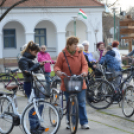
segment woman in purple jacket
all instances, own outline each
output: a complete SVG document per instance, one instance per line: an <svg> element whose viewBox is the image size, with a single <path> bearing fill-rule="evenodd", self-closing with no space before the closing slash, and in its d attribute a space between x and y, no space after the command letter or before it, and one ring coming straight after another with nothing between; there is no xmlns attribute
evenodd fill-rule
<svg viewBox="0 0 134 134"><path fill-rule="evenodd" d="M51 68L51 64L55 64L55 61L51 59L50 55L47 51L46 53L46 46L44 45L42 45L40 49L40 52L38 54L38 62L45 62L44 68L45 72L45 76L48 87L50 90L50 82L51 82L50 78Z"/></svg>

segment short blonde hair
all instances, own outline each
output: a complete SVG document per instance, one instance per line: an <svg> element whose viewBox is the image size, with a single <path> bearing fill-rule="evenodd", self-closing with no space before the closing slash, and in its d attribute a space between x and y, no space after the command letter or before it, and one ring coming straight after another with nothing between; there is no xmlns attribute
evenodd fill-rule
<svg viewBox="0 0 134 134"><path fill-rule="evenodd" d="M40 49L41 47L42 49L42 47L46 49L46 46L45 45L41 45Z"/></svg>
<svg viewBox="0 0 134 134"><path fill-rule="evenodd" d="M84 48L82 44L78 44L77 47L82 51L84 51Z"/></svg>

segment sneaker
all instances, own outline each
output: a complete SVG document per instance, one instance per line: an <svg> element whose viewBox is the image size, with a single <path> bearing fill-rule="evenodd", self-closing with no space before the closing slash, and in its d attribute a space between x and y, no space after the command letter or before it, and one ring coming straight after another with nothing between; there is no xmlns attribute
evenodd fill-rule
<svg viewBox="0 0 134 134"><path fill-rule="evenodd" d="M44 131L40 132L40 130L36 129L32 129L30 130L31 134L40 134Z"/></svg>
<svg viewBox="0 0 134 134"><path fill-rule="evenodd" d="M46 127L39 126L38 129L40 132L45 132L49 131L49 128L44 128Z"/></svg>
<svg viewBox="0 0 134 134"><path fill-rule="evenodd" d="M85 124L80 127L83 129L89 129L90 128L88 124Z"/></svg>
<svg viewBox="0 0 134 134"><path fill-rule="evenodd" d="M70 129L70 125L67 124L66 129Z"/></svg>

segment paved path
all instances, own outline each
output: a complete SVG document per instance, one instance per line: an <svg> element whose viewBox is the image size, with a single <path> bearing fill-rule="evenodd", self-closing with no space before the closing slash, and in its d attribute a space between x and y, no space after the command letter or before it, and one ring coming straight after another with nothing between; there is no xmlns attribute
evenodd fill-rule
<svg viewBox="0 0 134 134"><path fill-rule="evenodd" d="M77 133L78 134L134 134L134 120L133 116L130 120L128 120L122 116L121 109L117 106L119 105L112 105L109 109L105 110L100 110L102 111L95 110L91 108L87 105L87 109L88 117L90 128L89 130L83 130L80 128L80 124ZM18 97L19 111L22 112L27 103L27 99L25 97L19 96ZM60 128L58 132L58 134L70 134L70 131L65 129L66 125L65 118L63 118L61 124ZM12 134L23 134L19 127L15 127L11 133ZM118 116L113 116L116 114ZM121 117L123 118L120 118Z"/></svg>

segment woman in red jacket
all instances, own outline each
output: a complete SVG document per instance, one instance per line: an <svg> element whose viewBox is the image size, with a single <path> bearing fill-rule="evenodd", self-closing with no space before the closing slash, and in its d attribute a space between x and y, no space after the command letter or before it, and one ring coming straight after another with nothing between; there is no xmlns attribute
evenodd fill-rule
<svg viewBox="0 0 134 134"><path fill-rule="evenodd" d="M77 47L78 42L79 42L78 38L74 37L71 37L67 39L66 47L65 48L58 56L57 61L54 68L55 71L58 76L61 77L62 82L61 85L61 90L64 91L65 97L66 95L66 100L68 100L69 95L68 91L67 93L66 91L63 79L64 77L63 75L62 77L62 72L66 73L69 76L71 76L68 66L68 65L65 59L63 52L65 52L65 54L69 63L70 67L72 73L78 75L83 74L83 76L87 76L88 72L88 65L86 60L83 54ZM88 121L87 117L86 106L86 101L85 97L86 93L86 84L84 80L83 84L82 91L77 94L77 96L79 107L79 115L81 127L84 129L89 129ZM70 128L69 124L67 127L68 128Z"/></svg>

